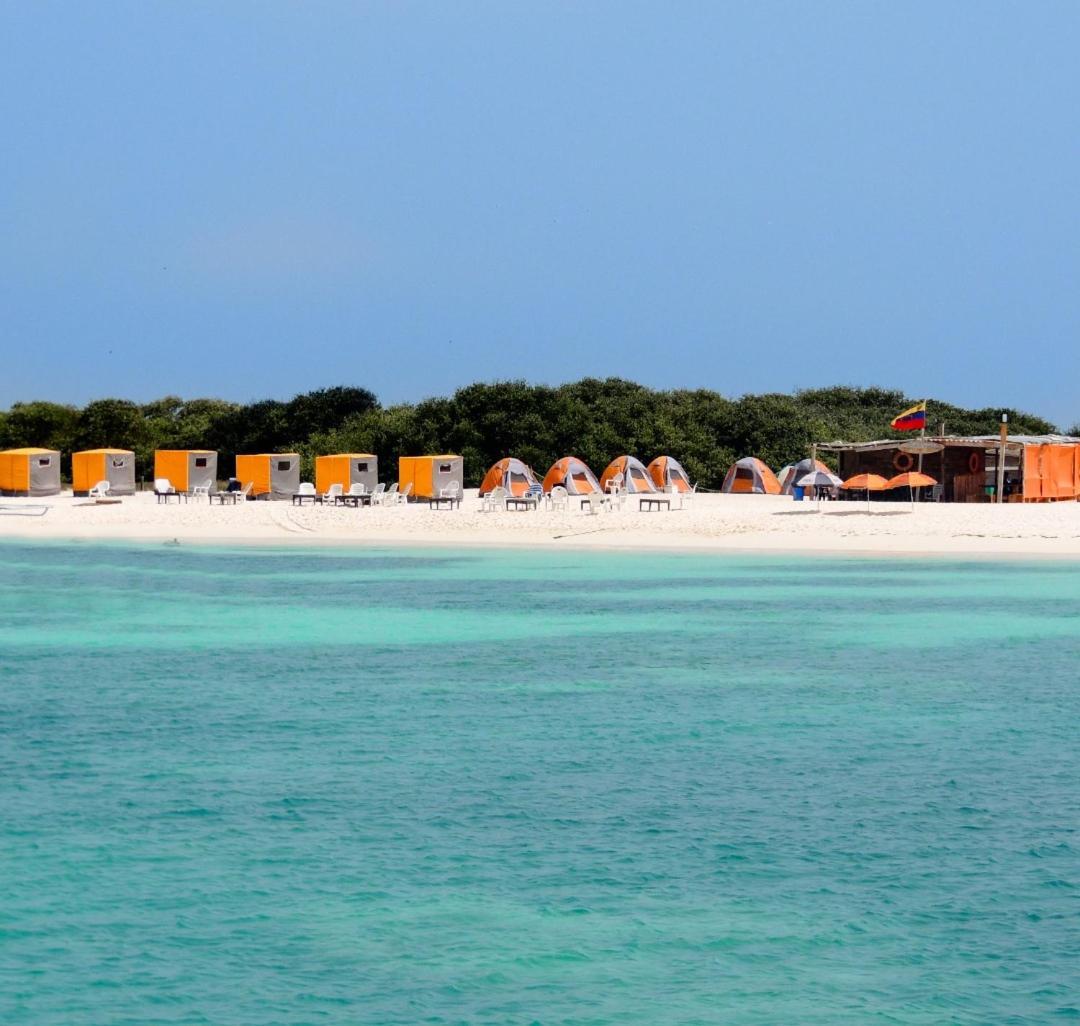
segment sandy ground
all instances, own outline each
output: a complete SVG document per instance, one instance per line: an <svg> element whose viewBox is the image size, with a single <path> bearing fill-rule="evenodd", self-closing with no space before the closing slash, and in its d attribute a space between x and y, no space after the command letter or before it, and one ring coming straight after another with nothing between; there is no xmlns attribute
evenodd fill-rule
<svg viewBox="0 0 1080 1026"><path fill-rule="evenodd" d="M196 543L506 546L606 548L675 548L716 551L788 551L847 554L1080 557L1080 503L981 505L917 505L913 512L907 503L873 503L869 514L863 502L797 503L789 498L700 494L685 508L662 512L639 512L636 499L627 498L624 509L592 515L578 511L483 512L473 489L458 510L430 510L425 503L386 508L296 507L287 502L250 502L242 505L210 506L205 501L159 505L151 493L142 493L111 505L99 505L67 494L44 499L0 499L0 539L173 541Z"/></svg>

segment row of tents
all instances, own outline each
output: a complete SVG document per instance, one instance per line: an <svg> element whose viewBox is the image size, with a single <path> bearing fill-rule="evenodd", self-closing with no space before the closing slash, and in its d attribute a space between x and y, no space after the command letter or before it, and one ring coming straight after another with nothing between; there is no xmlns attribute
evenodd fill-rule
<svg viewBox="0 0 1080 1026"><path fill-rule="evenodd" d="M496 487L503 487L510 495L521 495L538 486L546 493L558 485L575 495L609 491L614 485L629 493L691 492L693 487L686 471L674 457L660 456L647 465L632 455L622 455L611 461L598 478L582 460L572 456L557 460L540 482L531 468L518 459L504 458L490 468L481 485L480 496L485 495ZM721 491L727 493L760 494L791 494L805 475L814 471L828 472L828 468L820 461L808 459L785 467L778 476L758 458L748 457L737 461L727 470Z"/></svg>
<svg viewBox="0 0 1080 1026"><path fill-rule="evenodd" d="M616 486L629 493L692 492L689 474L673 456L658 456L647 465L630 454L613 459L598 478L582 459L570 455L556 461L541 480L526 463L511 456L500 460L487 471L480 488L481 496L500 486L512 495L521 495L540 487L546 494L559 485L573 496L607 491ZM61 491L60 453L50 449L24 448L0 452L0 494L42 496L57 494ZM129 495L136 491L135 456L130 450L102 448L72 454L72 482L75 495L83 495L100 482L108 481L110 494ZM252 495L286 499L299 489L300 457L297 453L237 455L235 475L243 487L250 483ZM167 479L175 489L215 488L218 477L218 453L207 450L157 450L154 457L154 478ZM399 487L410 485L413 497L432 497L454 483L463 488L463 459L456 454L400 457L399 464ZM796 479L813 469L826 470L822 464L805 460L775 475L760 459L748 458L737 461L728 471L721 489L725 492L760 494L789 494ZM318 456L315 461L315 486L321 493L338 483L346 490L357 483L372 491L378 482L378 458L375 454L347 453Z"/></svg>
<svg viewBox="0 0 1080 1026"><path fill-rule="evenodd" d="M630 493L651 493L659 491L691 492L692 488L688 474L677 460L669 456L656 457L647 467L634 456L624 455L613 460L598 478L585 462L574 456L564 457L554 462L541 481L530 466L510 456L497 462L486 473L479 490L480 497L499 487L504 488L511 496L520 496L537 489L549 494L555 487L563 487L571 496L605 492L616 486Z"/></svg>

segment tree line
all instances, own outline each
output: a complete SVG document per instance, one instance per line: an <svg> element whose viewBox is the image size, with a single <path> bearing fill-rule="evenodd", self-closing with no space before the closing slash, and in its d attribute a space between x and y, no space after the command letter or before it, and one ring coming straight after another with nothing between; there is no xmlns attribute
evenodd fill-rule
<svg viewBox="0 0 1080 1026"><path fill-rule="evenodd" d="M141 404L122 399L100 399L81 408L44 401L17 403L0 414L0 449L37 445L62 452L64 474L69 476L72 451L108 447L134 450L141 479L152 477L153 450L201 448L219 451L219 475L230 476L236 453L300 452L302 478L313 481L313 457L324 453L364 452L377 454L382 479L395 480L399 455L456 453L464 457L466 485L475 486L490 465L507 454L519 457L541 474L560 456L577 455L599 473L613 457L629 453L647 462L660 453L676 457L703 488L718 488L730 463L741 456L755 455L775 469L807 456L814 442L861 441L890 437L889 420L918 401L895 390L843 386L728 398L708 389L659 391L619 378L587 379L555 387L515 381L470 384L449 396L384 407L369 389L340 386L300 394L287 401L267 400L246 404L207 398L187 400L172 396ZM943 423L950 434L996 433L1001 412L1007 412L1012 433L1048 434L1056 428L1043 418L1008 408L966 409L932 399L928 403L928 427L935 433Z"/></svg>

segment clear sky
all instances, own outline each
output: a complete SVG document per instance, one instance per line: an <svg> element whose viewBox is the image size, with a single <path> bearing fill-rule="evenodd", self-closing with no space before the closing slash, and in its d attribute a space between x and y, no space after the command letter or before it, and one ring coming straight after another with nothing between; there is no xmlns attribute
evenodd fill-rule
<svg viewBox="0 0 1080 1026"><path fill-rule="evenodd" d="M368 386L387 402L444 393L466 382L516 377L550 383L612 373L659 387L710 387L729 395L838 383L886 385L971 405L1019 405L1067 426L1080 417L1080 2L1029 2L539 2L59 2L2 0L0 17L0 406L31 397L80 402L110 394L143 400L170 393L250 400L340 383Z"/></svg>

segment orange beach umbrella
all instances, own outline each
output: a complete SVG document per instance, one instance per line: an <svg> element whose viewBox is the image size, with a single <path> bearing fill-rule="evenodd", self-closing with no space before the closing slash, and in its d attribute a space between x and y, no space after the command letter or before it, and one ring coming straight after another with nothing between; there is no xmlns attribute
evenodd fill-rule
<svg viewBox="0 0 1080 1026"><path fill-rule="evenodd" d="M845 490L865 490L867 494L867 512L870 508L869 495L871 491L884 491L891 487L888 481L880 475L869 473L863 473L845 480L841 486Z"/></svg>
<svg viewBox="0 0 1080 1026"><path fill-rule="evenodd" d="M863 473L850 478L844 481L841 487L846 490L857 490L880 491L889 489L892 485L882 476L870 473Z"/></svg>
<svg viewBox="0 0 1080 1026"><path fill-rule="evenodd" d="M938 483L935 479L925 474L918 472L906 472L897 475L888 480L887 485L889 489L900 487L918 488L932 486Z"/></svg>
<svg viewBox="0 0 1080 1026"><path fill-rule="evenodd" d="M892 477L887 483L889 488L908 487L910 499L914 510L914 488L933 486L937 484L936 479L920 472L912 472L908 471Z"/></svg>

